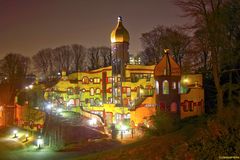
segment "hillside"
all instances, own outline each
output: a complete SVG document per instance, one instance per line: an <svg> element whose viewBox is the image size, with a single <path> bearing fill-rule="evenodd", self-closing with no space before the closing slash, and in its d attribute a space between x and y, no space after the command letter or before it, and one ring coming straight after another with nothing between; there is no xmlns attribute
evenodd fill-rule
<svg viewBox="0 0 240 160"><path fill-rule="evenodd" d="M116 148L102 152L100 152L83 157L82 157L77 160L146 160L157 160L161 159L168 160L189 160L194 159L198 160L207 159L218 159L221 157L227 157L230 159L234 157L239 159L240 151L240 116L239 118L240 111L240 107L229 108L231 107L227 107L215 115L211 115L191 118L181 121L179 128L176 130L168 133L161 136L149 136L142 139L136 142L130 144L122 145Z"/></svg>
<svg viewBox="0 0 240 160"><path fill-rule="evenodd" d="M94 154L79 158L79 160L88 160L92 159L103 160L120 160L118 159L125 160L154 160L154 159L158 160L163 158L164 159L190 159L189 152L188 154L187 147L188 149L186 141L187 142L195 133L196 135L196 128L203 126L205 121L194 120L190 121L184 122L183 126L179 129L178 130L159 137L155 136L152 136L146 137L139 141L129 144L123 145L117 148L103 152Z"/></svg>

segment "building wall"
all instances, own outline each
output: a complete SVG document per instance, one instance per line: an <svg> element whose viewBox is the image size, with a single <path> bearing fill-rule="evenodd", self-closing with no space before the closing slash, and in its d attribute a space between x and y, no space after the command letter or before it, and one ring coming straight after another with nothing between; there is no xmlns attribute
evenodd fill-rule
<svg viewBox="0 0 240 160"><path fill-rule="evenodd" d="M201 115L202 114L204 113L204 92L202 79L202 75L200 74L193 74L189 75L183 75L181 81L183 86L187 87L189 92L181 94L181 119L188 117Z"/></svg>

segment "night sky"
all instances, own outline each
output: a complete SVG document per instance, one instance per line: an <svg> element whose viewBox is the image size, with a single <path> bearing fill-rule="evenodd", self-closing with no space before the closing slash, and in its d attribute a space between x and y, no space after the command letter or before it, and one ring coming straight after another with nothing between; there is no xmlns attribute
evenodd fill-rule
<svg viewBox="0 0 240 160"><path fill-rule="evenodd" d="M142 49L140 39L141 33L149 31L156 25L166 25L170 26L175 24L178 25L185 24L188 20L181 17L182 13L178 7L174 5L173 0L91 0L0 0L0 59L7 53L12 52L30 56L34 54L41 49L50 47L51 48L66 44L72 44L74 43L81 44L87 47L96 46L110 46L110 34L112 30L116 25L118 16L121 15L123 18L123 23L130 33L130 54L135 54Z"/></svg>

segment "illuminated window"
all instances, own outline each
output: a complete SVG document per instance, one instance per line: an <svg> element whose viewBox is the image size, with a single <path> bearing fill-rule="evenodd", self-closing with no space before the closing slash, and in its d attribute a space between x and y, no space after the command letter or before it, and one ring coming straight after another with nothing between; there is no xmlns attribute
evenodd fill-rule
<svg viewBox="0 0 240 160"><path fill-rule="evenodd" d="M131 88L128 87L126 90L126 94L128 97L131 96Z"/></svg>
<svg viewBox="0 0 240 160"><path fill-rule="evenodd" d="M90 88L90 95L93 96L94 94L94 88Z"/></svg>
<svg viewBox="0 0 240 160"><path fill-rule="evenodd" d="M88 84L89 82L89 81L88 77L83 77L82 82L84 84Z"/></svg>
<svg viewBox="0 0 240 160"><path fill-rule="evenodd" d="M100 83L100 78L94 78L94 79L93 83L98 84Z"/></svg>
<svg viewBox="0 0 240 160"><path fill-rule="evenodd" d="M166 80L164 80L162 84L163 88L162 86L163 90L163 94L169 94L169 82Z"/></svg>
<svg viewBox="0 0 240 160"><path fill-rule="evenodd" d="M121 120L122 120L122 114L115 114L115 119L117 122Z"/></svg>
<svg viewBox="0 0 240 160"><path fill-rule="evenodd" d="M198 81L195 81L195 87L198 87L199 85Z"/></svg>
<svg viewBox="0 0 240 160"><path fill-rule="evenodd" d="M98 87L96 90L96 94L100 94L101 91Z"/></svg>
<svg viewBox="0 0 240 160"><path fill-rule="evenodd" d="M112 77L108 77L108 83L112 83L113 78Z"/></svg>
<svg viewBox="0 0 240 160"><path fill-rule="evenodd" d="M173 82L172 85L172 89L176 89L176 82Z"/></svg>
<svg viewBox="0 0 240 160"><path fill-rule="evenodd" d="M108 100L109 103L112 103L113 100L112 97L109 97Z"/></svg>
<svg viewBox="0 0 240 160"><path fill-rule="evenodd" d="M124 119L130 119L131 115L130 117L130 114L125 114L123 115Z"/></svg>
<svg viewBox="0 0 240 160"><path fill-rule="evenodd" d="M121 77L117 77L117 82L121 82Z"/></svg>
<svg viewBox="0 0 240 160"><path fill-rule="evenodd" d="M156 93L159 94L159 82L157 81L155 81Z"/></svg>
<svg viewBox="0 0 240 160"><path fill-rule="evenodd" d="M95 105L94 99L92 97L90 100L90 105L93 106Z"/></svg>

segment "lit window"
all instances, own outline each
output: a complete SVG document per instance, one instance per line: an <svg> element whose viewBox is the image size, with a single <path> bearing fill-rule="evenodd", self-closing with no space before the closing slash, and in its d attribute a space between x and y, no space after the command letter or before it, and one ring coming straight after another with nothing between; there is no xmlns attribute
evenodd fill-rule
<svg viewBox="0 0 240 160"><path fill-rule="evenodd" d="M159 82L157 81L155 81L156 93L159 94Z"/></svg>
<svg viewBox="0 0 240 160"><path fill-rule="evenodd" d="M115 114L115 119L117 122L121 120L122 120L122 114Z"/></svg>
<svg viewBox="0 0 240 160"><path fill-rule="evenodd" d="M198 87L199 85L198 81L195 81L195 87Z"/></svg>
<svg viewBox="0 0 240 160"><path fill-rule="evenodd" d="M172 89L176 89L176 82L173 82L172 85Z"/></svg>
<svg viewBox="0 0 240 160"><path fill-rule="evenodd" d="M163 94L169 94L169 84L167 80L164 80L163 83L163 88L162 86L163 92Z"/></svg>
<svg viewBox="0 0 240 160"><path fill-rule="evenodd" d="M89 82L89 81L88 77L83 77L82 82L84 84L88 84Z"/></svg>
<svg viewBox="0 0 240 160"><path fill-rule="evenodd" d="M101 90L99 88L97 89L96 90L96 94L100 94Z"/></svg>
<svg viewBox="0 0 240 160"><path fill-rule="evenodd" d="M113 78L112 77L108 77L108 83L112 83Z"/></svg>
<svg viewBox="0 0 240 160"><path fill-rule="evenodd" d="M98 83L96 84L100 83L100 78L94 78L93 84L94 83Z"/></svg>
<svg viewBox="0 0 240 160"><path fill-rule="evenodd" d="M94 99L92 97L90 100L90 105L93 106L95 105Z"/></svg>
<svg viewBox="0 0 240 160"><path fill-rule="evenodd" d="M130 117L130 114L124 114L123 117L124 115L124 119L130 119L131 115Z"/></svg>
<svg viewBox="0 0 240 160"><path fill-rule="evenodd" d="M90 95L93 96L94 94L94 88L90 88Z"/></svg>
<svg viewBox="0 0 240 160"><path fill-rule="evenodd" d="M131 96L131 88L127 88L126 94L128 97Z"/></svg>
<svg viewBox="0 0 240 160"><path fill-rule="evenodd" d="M121 82L121 77L117 77L117 82Z"/></svg>

